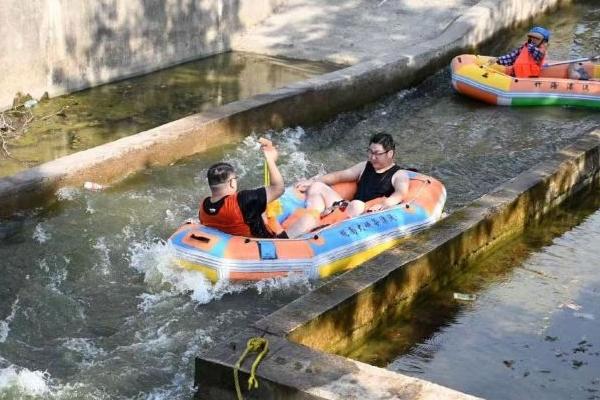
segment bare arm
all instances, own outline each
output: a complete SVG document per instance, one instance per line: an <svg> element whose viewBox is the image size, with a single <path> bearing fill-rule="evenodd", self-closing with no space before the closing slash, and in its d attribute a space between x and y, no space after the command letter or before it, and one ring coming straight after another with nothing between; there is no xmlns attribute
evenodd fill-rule
<svg viewBox="0 0 600 400"><path fill-rule="evenodd" d="M279 198L284 193L284 181L276 163L278 157L278 153L275 147L271 143L270 141L261 138L259 141L261 145L269 171L270 181L270 185L265 187L267 204Z"/></svg>
<svg viewBox="0 0 600 400"><path fill-rule="evenodd" d="M380 203L369 207L369 211L374 211L383 210L394 206L398 204L403 201L406 196L408 192L409 186L409 179L407 173L401 170L395 173L392 178L392 184L395 190L390 196L386 198Z"/></svg>
<svg viewBox="0 0 600 400"><path fill-rule="evenodd" d="M359 178L365 167L366 162L361 162L349 168L343 170L331 172L319 177L314 177L310 179L300 181L296 184L296 188L301 191L305 191L311 183L318 181L326 184L330 186L341 182L358 181Z"/></svg>

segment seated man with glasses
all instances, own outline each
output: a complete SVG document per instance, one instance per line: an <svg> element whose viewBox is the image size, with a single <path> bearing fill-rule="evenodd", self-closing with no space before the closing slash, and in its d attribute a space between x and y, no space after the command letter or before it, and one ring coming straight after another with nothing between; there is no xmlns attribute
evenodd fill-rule
<svg viewBox="0 0 600 400"><path fill-rule="evenodd" d="M263 217L267 204L279 198L284 193L284 182L276 163L278 152L268 141L260 139L270 177L270 182L268 186L255 189L238 191L238 179L231 164L222 162L213 165L208 169L207 178L211 193L211 197L207 197L200 203L199 216L200 222L206 226L212 227L229 234L250 237L264 238L281 237L286 238L285 231L278 236L267 228Z"/></svg>
<svg viewBox="0 0 600 400"><path fill-rule="evenodd" d="M392 136L386 133L377 133L371 137L367 151L367 160L359 163L347 169L326 174L322 176L298 182L295 187L300 191L306 193L306 206L308 211L288 228L286 230L289 237L293 238L308 232L318 226L322 214L330 210L336 204L343 202L342 197L330 186L342 182L357 182L357 190L352 201L346 207L346 213L350 218L361 214L365 211L379 211L393 206L401 202L408 191L409 185L409 175L394 163L395 145Z"/></svg>

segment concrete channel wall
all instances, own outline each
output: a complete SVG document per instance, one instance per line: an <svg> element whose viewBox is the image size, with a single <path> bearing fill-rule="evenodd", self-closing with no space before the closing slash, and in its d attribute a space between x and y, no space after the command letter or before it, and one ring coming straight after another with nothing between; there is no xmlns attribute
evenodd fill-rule
<svg viewBox="0 0 600 400"><path fill-rule="evenodd" d="M566 1L556 0L482 0L449 25L439 37L350 67L244 100L237 101L213 110L178 120L141 133L52 161L0 180L0 215L9 214L18 208L23 208L51 199L58 188L67 185L79 185L86 181L109 183L153 165L164 165L223 144L238 141L251 132L317 122L375 100L382 96L410 86L448 64L452 57L490 38L496 33Z"/></svg>
<svg viewBox="0 0 600 400"><path fill-rule="evenodd" d="M275 399L465 399L471 396L424 381L323 352L340 352L351 343L363 340L383 319L394 319L424 286L442 284L445 276L485 250L522 231L528 225L576 193L597 188L600 183L600 129L596 129L568 147L558 152L549 160L539 164L446 218L427 231L405 241L400 248L387 252L336 278L257 322L254 326L196 359L197 399L234 398L232 369L250 337L261 336L269 339L271 351L258 368L259 390L248 393L248 398ZM241 380L245 385L251 362L242 366Z"/></svg>
<svg viewBox="0 0 600 400"><path fill-rule="evenodd" d="M70 0L3 0L0 14L0 110L10 107L16 92L29 93L38 99L46 91L52 96L153 71L190 60L230 50L231 36L266 18L284 0L161 0L112 0L92 1Z"/></svg>

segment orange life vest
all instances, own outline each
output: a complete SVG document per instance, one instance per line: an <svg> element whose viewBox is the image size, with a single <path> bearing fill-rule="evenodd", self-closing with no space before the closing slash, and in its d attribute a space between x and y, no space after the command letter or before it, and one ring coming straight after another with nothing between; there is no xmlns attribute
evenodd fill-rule
<svg viewBox="0 0 600 400"><path fill-rule="evenodd" d="M228 234L248 237L252 236L250 228L244 221L244 217L243 215L237 199L237 194L225 196L223 205L215 215L207 213L204 209L204 203L208 198L203 200L200 204L199 211L199 217L200 221L203 225L217 229Z"/></svg>
<svg viewBox="0 0 600 400"><path fill-rule="evenodd" d="M545 56L539 62L535 60L528 50L527 43L522 47L518 56L513 65L513 76L520 78L539 77L541 72L541 66L544 62ZM543 43L539 46L542 51L546 52L546 47Z"/></svg>

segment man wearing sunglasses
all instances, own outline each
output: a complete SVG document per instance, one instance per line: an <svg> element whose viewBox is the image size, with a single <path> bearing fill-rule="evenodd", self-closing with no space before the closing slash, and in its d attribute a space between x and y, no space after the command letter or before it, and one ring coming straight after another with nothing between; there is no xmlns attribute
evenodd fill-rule
<svg viewBox="0 0 600 400"><path fill-rule="evenodd" d="M205 198L200 204L199 217L201 223L206 226L212 227L229 234L250 237L266 238L277 237L277 235L269 230L265 224L264 215L267 204L279 198L284 193L284 182L281 174L276 164L278 153L275 147L268 141L260 138L261 147L269 170L270 182L268 186L255 189L238 191L238 179L231 164L223 162L212 165L207 172L208 183L211 191L211 196ZM284 231L279 237L287 237Z"/></svg>
<svg viewBox="0 0 600 400"><path fill-rule="evenodd" d="M366 211L379 211L393 206L401 202L408 191L409 183L408 175L394 162L395 150L395 144L391 135L384 133L377 133L371 137L367 151L367 160L359 163L347 169L326 174L322 176L300 181L295 185L298 190L306 193L306 207L308 211L288 228L286 230L288 236L293 238L310 231L318 225L322 215L331 211L335 204L344 204L347 217L353 217L361 214ZM357 182L357 191L352 200L346 205L341 196L330 186L342 182Z"/></svg>

